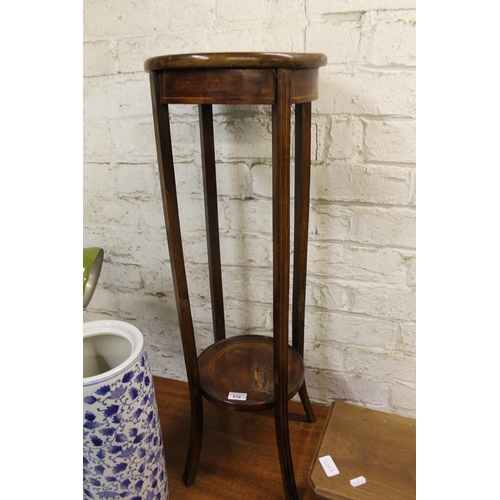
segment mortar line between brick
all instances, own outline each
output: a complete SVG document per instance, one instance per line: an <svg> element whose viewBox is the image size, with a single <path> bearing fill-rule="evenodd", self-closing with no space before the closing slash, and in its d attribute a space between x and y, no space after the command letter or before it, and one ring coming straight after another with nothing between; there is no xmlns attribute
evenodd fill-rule
<svg viewBox="0 0 500 500"><path fill-rule="evenodd" d="M311 206L331 206L354 207L368 207L388 209L398 208L399 209L401 208L408 209L413 212L417 211L416 210L416 206L412 205L397 205L368 202L337 201L321 200L311 200Z"/></svg>
<svg viewBox="0 0 500 500"><path fill-rule="evenodd" d="M406 65L402 64L394 65L386 65L380 66L369 64L363 64L357 67L367 70L372 70L376 72L379 71L390 72L392 71L400 73L403 72L412 72L410 73L416 72L416 65Z"/></svg>
<svg viewBox="0 0 500 500"><path fill-rule="evenodd" d="M360 114L356 115L354 114L350 116L356 117L362 120L373 121L397 122L416 122L416 115L384 115Z"/></svg>
<svg viewBox="0 0 500 500"><path fill-rule="evenodd" d="M415 169L416 167L416 163L407 162L409 163L401 162L388 162L378 161L368 160L361 163L363 165L385 166L390 167L397 167L409 169Z"/></svg>

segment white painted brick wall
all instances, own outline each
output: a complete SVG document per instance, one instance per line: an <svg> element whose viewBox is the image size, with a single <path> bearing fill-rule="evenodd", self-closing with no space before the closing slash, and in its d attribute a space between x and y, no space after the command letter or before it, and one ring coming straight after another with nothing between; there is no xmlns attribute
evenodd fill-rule
<svg viewBox="0 0 500 500"><path fill-rule="evenodd" d="M414 0L196 0L180 5L172 0L131 2L123 0L84 0L84 245L102 245L106 254L99 284L83 320L113 317L134 323L146 336L153 374L186 380L161 204L148 75L142 70L146 58L163 54L216 51L318 51L328 55L328 65L320 70L320 97L313 105L311 199L309 259L306 304L306 374L311 400L325 404L335 399L415 417L416 300L415 232L415 159L416 112L415 57L416 16ZM262 106L214 106L225 311L228 336L249 332L272 335L271 146L270 109ZM186 264L198 349L206 348L212 340L197 106L171 106L172 132Z"/></svg>
<svg viewBox="0 0 500 500"><path fill-rule="evenodd" d="M361 23L363 50L359 52L360 61L375 66L389 66L393 65L414 66L416 57L415 51L416 45L416 18L414 10L402 11L388 11L370 11L365 13L362 18Z"/></svg>

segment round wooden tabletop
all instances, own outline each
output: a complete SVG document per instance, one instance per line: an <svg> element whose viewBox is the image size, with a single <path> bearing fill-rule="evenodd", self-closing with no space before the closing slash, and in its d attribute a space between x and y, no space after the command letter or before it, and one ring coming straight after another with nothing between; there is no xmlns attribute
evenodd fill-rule
<svg viewBox="0 0 500 500"><path fill-rule="evenodd" d="M166 55L149 58L145 61L144 68L146 72L161 70L167 70L215 68L248 69L271 68L287 68L291 69L312 68L316 68L327 65L327 58L324 54L318 53L302 53L254 52L225 52L223 53L208 53L186 54Z"/></svg>
<svg viewBox="0 0 500 500"><path fill-rule="evenodd" d="M199 366L202 391L206 398L219 406L241 411L252 411L272 408L274 404L273 340L271 337L256 335L242 335L225 339L214 344L205 350L199 357ZM302 359L296 350L288 346L288 399L292 398L298 391L304 380L304 368Z"/></svg>

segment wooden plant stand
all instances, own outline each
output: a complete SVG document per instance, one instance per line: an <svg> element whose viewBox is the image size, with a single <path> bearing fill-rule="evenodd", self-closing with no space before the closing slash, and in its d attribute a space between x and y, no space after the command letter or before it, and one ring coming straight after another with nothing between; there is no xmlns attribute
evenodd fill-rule
<svg viewBox="0 0 500 500"><path fill-rule="evenodd" d="M308 231L311 136L311 102L318 97L318 68L327 64L324 54L256 53L209 53L159 56L145 61L145 69L150 75L154 122L165 220L175 294L190 392L191 412L190 442L183 479L187 486L194 482L201 449L203 426L203 396L216 405L236 411L251 411L274 408L277 444L286 499L297 499L288 428L288 402L298 391L309 422L316 420L305 386L303 365L305 293ZM267 104L272 106L273 280L273 337L250 335L226 338L217 203L216 170L212 108L213 104ZM197 104L199 109L210 285L215 342L198 357L196 348L182 246L169 119L169 104ZM295 200L292 329L292 345L288 345L290 260L290 141L292 104L295 108Z"/></svg>

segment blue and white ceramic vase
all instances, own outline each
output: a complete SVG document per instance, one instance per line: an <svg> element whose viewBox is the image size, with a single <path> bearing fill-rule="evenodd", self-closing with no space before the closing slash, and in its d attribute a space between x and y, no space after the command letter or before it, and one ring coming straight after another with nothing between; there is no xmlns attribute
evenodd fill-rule
<svg viewBox="0 0 500 500"><path fill-rule="evenodd" d="M150 372L142 333L135 327L125 322L104 320L83 323L83 499L168 500L168 484L166 472L162 437L152 378Z"/></svg>

